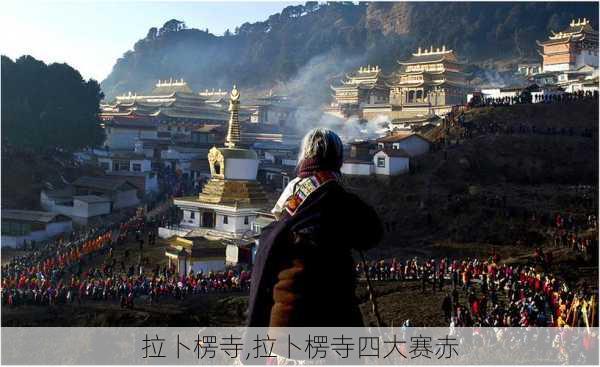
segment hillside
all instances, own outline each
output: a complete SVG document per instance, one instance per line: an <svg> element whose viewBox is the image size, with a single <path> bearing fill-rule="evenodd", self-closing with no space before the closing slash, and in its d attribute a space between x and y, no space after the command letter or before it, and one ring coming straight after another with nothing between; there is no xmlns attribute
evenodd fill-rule
<svg viewBox="0 0 600 367"><path fill-rule="evenodd" d="M299 77L303 67L318 56L319 64L330 64L319 80L330 78L361 63L379 64L386 68L392 68L396 59L406 57L419 46L442 45L455 49L463 60L481 66L502 61L512 63L521 60L538 58L535 48L535 39L544 39L551 30L557 31L565 27L572 18L587 17L597 29L598 22L598 3L470 3L446 2L408 3L404 2L368 3L334 2L323 4L308 1L305 5L291 6L261 22L243 24L232 32L219 36L196 29L187 29L183 21L170 20L162 28L153 28L116 62L111 73L100 85L108 99L124 92L149 90L156 80L172 77L186 79L195 89L214 88L229 88L234 82L243 87L271 88ZM475 66L471 72L485 76L485 71ZM321 85L307 85L310 89L327 88L326 82Z"/></svg>
<svg viewBox="0 0 600 367"><path fill-rule="evenodd" d="M597 103L590 101L565 105L526 105L491 108L478 108L468 112L466 118L478 133L470 138L448 147L445 153L441 150L428 153L416 160L416 173L394 177L386 181L373 178L347 178L347 185L377 209L388 229L385 241L378 251L385 255L401 253L408 254L422 254L431 251L434 244L460 243L487 244L505 246L521 242L532 244L547 241L547 234L541 230L533 230L528 220L535 212L537 217L552 218L556 212L568 212L581 217L597 210L598 144L598 128ZM519 123L535 126L535 132L520 133L517 128ZM477 251L478 246L466 246L469 252ZM497 126L496 130L490 130L488 126ZM435 251L444 251L438 246ZM483 253L489 249L482 247Z"/></svg>
<svg viewBox="0 0 600 367"><path fill-rule="evenodd" d="M43 153L36 151L14 146L4 142L2 148L1 167L2 180L1 185L1 207L8 209L25 209L40 210L40 192L45 188L59 188L83 175L100 175L103 171L95 166L82 165L74 161L69 154L58 151L47 151Z"/></svg>

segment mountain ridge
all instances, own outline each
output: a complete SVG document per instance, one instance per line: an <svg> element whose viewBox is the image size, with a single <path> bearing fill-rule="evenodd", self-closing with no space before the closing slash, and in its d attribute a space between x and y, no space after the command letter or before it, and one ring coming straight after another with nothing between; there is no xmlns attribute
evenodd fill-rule
<svg viewBox="0 0 600 367"><path fill-rule="evenodd" d="M183 78L196 90L211 88L229 88L234 82L243 88L267 89L290 82L315 57L327 55L326 61L340 64L339 74L356 65L346 62L351 57L358 63L380 64L384 69L392 70L396 60L406 57L418 47L446 46L455 50L461 59L476 66L490 65L497 61L510 65L520 61L537 59L535 39L545 39L551 30L556 31L565 28L572 18L589 18L596 29L598 22L598 3L479 3L431 2L423 3L401 2L370 3L330 2L322 4L308 2L303 5L290 6L260 22L242 24L232 33L228 31L221 37L198 29L188 29L184 22L172 19L159 28L153 28L117 61L108 77L100 84L107 99L129 91L143 92L151 89L156 80L168 78ZM326 80L332 77L330 67L322 77Z"/></svg>

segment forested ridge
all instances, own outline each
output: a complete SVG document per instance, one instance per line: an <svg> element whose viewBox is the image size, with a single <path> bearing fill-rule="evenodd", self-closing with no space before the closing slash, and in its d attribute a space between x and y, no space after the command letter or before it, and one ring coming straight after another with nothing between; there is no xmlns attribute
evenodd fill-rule
<svg viewBox="0 0 600 367"><path fill-rule="evenodd" d="M355 56L365 63L378 64L386 68L393 68L397 59L407 57L419 46L446 46L455 50L463 61L479 65L489 65L490 60L518 61L539 59L536 49L535 39L545 39L550 32L564 29L573 18L587 17L597 29L599 4L575 2L498 2L429 2L415 3L398 2L376 3L329 2L325 3L308 2L303 5L290 6L260 22L246 23L221 35L214 35L209 30L187 29L184 19L167 21L161 28L153 28L116 62L111 73L100 85L108 98L129 91L148 91L158 79L183 78L196 89L213 88L228 88L234 81L243 87L269 87L293 78L303 66L316 56L330 54L329 62L342 61Z"/></svg>
<svg viewBox="0 0 600 367"><path fill-rule="evenodd" d="M1 127L3 143L7 148L12 146L40 151L58 149L71 151L87 147L100 145L104 139L104 134L98 117L99 103L103 97L98 82L92 79L85 81L77 70L66 64L53 63L48 65L30 56L23 56L14 61L5 56L1 56L1 86L2 90Z"/></svg>

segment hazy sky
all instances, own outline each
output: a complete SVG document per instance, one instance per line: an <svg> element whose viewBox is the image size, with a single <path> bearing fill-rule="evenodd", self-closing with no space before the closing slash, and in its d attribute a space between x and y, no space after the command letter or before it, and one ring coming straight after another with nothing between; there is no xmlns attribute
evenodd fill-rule
<svg viewBox="0 0 600 367"><path fill-rule="evenodd" d="M122 0L118 2L85 0L74 1L12 0L2 0L0 4L0 53L14 59L25 54L29 54L47 63L54 62L65 62L78 69L84 78L93 78L101 81L109 74L117 58L132 47L137 40L144 37L150 27L160 27L168 20L174 18L184 21L189 28L209 29L212 34L221 35L228 28L232 30L245 22L264 21L269 15L279 12L285 7L298 2L264 1L241 2L237 1L142 1Z"/></svg>

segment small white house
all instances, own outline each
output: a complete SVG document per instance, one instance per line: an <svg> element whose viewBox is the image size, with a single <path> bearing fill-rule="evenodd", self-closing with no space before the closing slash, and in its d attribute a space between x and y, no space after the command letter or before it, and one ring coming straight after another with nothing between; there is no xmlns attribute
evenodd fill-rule
<svg viewBox="0 0 600 367"><path fill-rule="evenodd" d="M375 169L374 166L373 161L368 161L348 159L349 160L345 160L341 168L341 173L347 175L370 175L375 173Z"/></svg>
<svg viewBox="0 0 600 367"><path fill-rule="evenodd" d="M40 197L41 205L43 209L53 213L58 213L70 217L76 224L88 224L89 220L95 217L110 214L111 212L111 200L107 197L96 195L72 195L73 190L51 191L42 190Z"/></svg>
<svg viewBox="0 0 600 367"><path fill-rule="evenodd" d="M198 174L194 169L194 163L200 159L204 159L207 153L207 149L201 148L182 146L178 146L172 145L168 149L161 152L161 158L164 162L165 166L173 170L179 170L185 176L192 178L197 178Z"/></svg>
<svg viewBox="0 0 600 367"><path fill-rule="evenodd" d="M139 120L116 117L105 122L104 127L106 135L106 142L103 144L111 149L133 149L136 141L140 139L157 139L158 124L151 120Z"/></svg>
<svg viewBox="0 0 600 367"><path fill-rule="evenodd" d="M421 155L429 152L431 144L429 140L419 134L413 133L405 133L403 134L399 133L386 136L377 140L379 150L380 149L390 150L397 149L401 149L411 157Z"/></svg>
<svg viewBox="0 0 600 367"><path fill-rule="evenodd" d="M111 172L106 175L108 176L115 177L119 177L125 179L129 182L137 187L140 196L147 195L153 193L157 193L159 190L158 175L153 171L146 172Z"/></svg>
<svg viewBox="0 0 600 367"><path fill-rule="evenodd" d="M143 152L127 151L107 151L105 155L98 155L97 159L100 166L106 173L115 172L149 172L152 170L151 165L151 160L147 158ZM99 153L103 151L100 150L95 150Z"/></svg>
<svg viewBox="0 0 600 367"><path fill-rule="evenodd" d="M82 224L87 224L90 218L106 215L111 213L111 200L105 197L94 195L83 195L79 196L74 196L72 210L70 217L77 223ZM68 215L70 214L64 213Z"/></svg>
<svg viewBox="0 0 600 367"><path fill-rule="evenodd" d="M108 176L98 177L85 176L79 178L73 182L74 193L78 196L85 195L93 195L102 196L108 198L112 202L111 210L132 207L138 205L140 201L137 195L138 191L137 187L125 178Z"/></svg>
<svg viewBox="0 0 600 367"><path fill-rule="evenodd" d="M402 149L386 149L378 152L373 156L373 161L375 174L380 175L385 175L389 176L402 174L409 171L410 155Z"/></svg>
<svg viewBox="0 0 600 367"><path fill-rule="evenodd" d="M1 210L1 217L2 224L1 247L13 247L22 246L25 242L36 241L42 241L58 235L72 231L72 220L68 217L64 215L42 211L20 210Z"/></svg>

